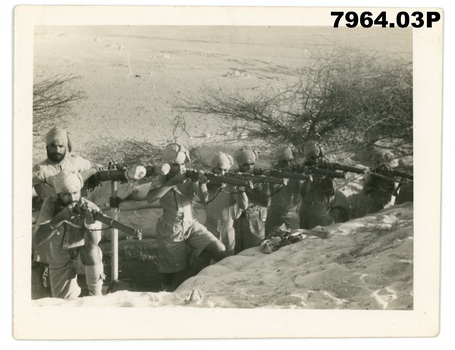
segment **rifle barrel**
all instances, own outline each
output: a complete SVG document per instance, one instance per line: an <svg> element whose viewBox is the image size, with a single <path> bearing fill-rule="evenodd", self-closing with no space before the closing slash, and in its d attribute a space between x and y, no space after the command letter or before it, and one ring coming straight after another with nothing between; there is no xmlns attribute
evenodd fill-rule
<svg viewBox="0 0 455 350"><path fill-rule="evenodd" d="M140 166L137 166L130 169L121 169L103 170L99 171L94 175L96 179L101 182L108 181L125 181L129 180L134 179L138 180L144 177L155 176L160 174L161 167L155 166L150 166L144 167ZM127 173L131 170L137 171L139 169L140 173L138 175L137 173L132 175ZM143 171L145 168L146 172L144 175Z"/></svg>
<svg viewBox="0 0 455 350"><path fill-rule="evenodd" d="M308 166L309 171L312 172L319 174L325 175L332 178L345 178L345 177L344 173L342 173L335 171L325 169L314 166Z"/></svg>
<svg viewBox="0 0 455 350"><path fill-rule="evenodd" d="M282 178L278 178L269 176L261 175L256 175L247 173L243 173L239 172L237 173L229 173L225 175L228 177L239 178L244 180L251 181L254 183L265 183L280 184L284 184L284 180Z"/></svg>
<svg viewBox="0 0 455 350"><path fill-rule="evenodd" d="M394 176L399 177L410 180L413 180L413 175L405 173L395 170L391 170L391 174Z"/></svg>
<svg viewBox="0 0 455 350"><path fill-rule="evenodd" d="M214 183L222 183L231 184L237 186L247 186L249 185L248 181L240 178L225 176L220 175L209 172L205 172L204 174L207 178L207 179ZM198 180L199 174L197 170L195 170L187 169L185 173L185 176L194 180Z"/></svg>
<svg viewBox="0 0 455 350"><path fill-rule="evenodd" d="M243 179L239 179L234 177L230 177L226 176L218 175L211 173L205 173L206 177L211 181L212 181L216 183L225 183L234 185L239 186L248 186L248 181Z"/></svg>
<svg viewBox="0 0 455 350"><path fill-rule="evenodd" d="M272 177L284 178L291 179L305 180L308 179L308 175L295 172L284 171L278 170L270 170L269 172Z"/></svg>
<svg viewBox="0 0 455 350"><path fill-rule="evenodd" d="M369 174L382 178L390 180L394 180L397 182L398 182L396 178L401 176L396 175L392 174L386 175L380 173L374 172L370 172ZM413 181L413 176L409 175L406 177L401 177L409 181Z"/></svg>
<svg viewBox="0 0 455 350"><path fill-rule="evenodd" d="M122 170L115 169L113 170L104 170L98 171L95 175L99 182L100 181L124 181L128 180L127 176L126 175L126 169Z"/></svg>
<svg viewBox="0 0 455 350"><path fill-rule="evenodd" d="M100 212L95 212L94 214L94 218L98 221L99 221L114 228L126 233L129 236L138 238L140 241L142 238L142 234L141 230L134 229L125 225L118 221L111 218L104 214Z"/></svg>
<svg viewBox="0 0 455 350"><path fill-rule="evenodd" d="M351 166L342 165L337 163L330 163L329 166L334 166L332 167L336 170L340 170L346 172L350 172L360 174L365 174L365 169L355 167Z"/></svg>

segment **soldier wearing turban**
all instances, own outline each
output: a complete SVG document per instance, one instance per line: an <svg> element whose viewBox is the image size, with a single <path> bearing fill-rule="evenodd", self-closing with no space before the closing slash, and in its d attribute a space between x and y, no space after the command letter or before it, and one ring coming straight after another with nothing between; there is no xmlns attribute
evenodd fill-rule
<svg viewBox="0 0 455 350"><path fill-rule="evenodd" d="M385 208L392 200L392 196L395 192L396 188L395 180L391 174L391 170L388 165L382 164L373 169L373 173L367 176L364 183L363 192L368 196L369 200L366 211L366 214L374 213L379 211ZM386 176L382 177L375 174ZM386 179L385 177L390 176Z"/></svg>
<svg viewBox="0 0 455 350"><path fill-rule="evenodd" d="M84 180L94 173L101 167L85 159L71 153L73 145L68 131L57 126L50 129L45 137L46 145L47 158L34 166L33 171L32 185L41 201L45 200L48 197L56 194L54 187L54 182L58 174L62 171L70 172L73 171L79 172L84 174ZM33 246L33 259L36 265L41 265L42 271L42 278L45 288L48 288L48 268L50 249L49 241L39 246Z"/></svg>
<svg viewBox="0 0 455 350"><path fill-rule="evenodd" d="M57 298L72 299L79 297L81 290L77 281L77 274L85 274L89 295L102 295L102 288L104 276L102 258L102 252L98 245L101 239L101 223L95 221L93 213L100 210L96 205L81 196L83 181L81 174L75 171L70 172L62 171L56 176L54 184L57 194L50 196L45 199L36 223L34 239L39 246L49 241L50 247L49 275L52 296ZM82 205L87 208L84 213L76 214L75 208Z"/></svg>
<svg viewBox="0 0 455 350"><path fill-rule="evenodd" d="M300 192L301 196L301 202L299 211L300 221L300 228L311 229L317 226L327 226L339 221L347 221L349 213L349 204L343 193L339 191L335 191L335 185L333 179L325 175L314 173L309 179L305 180L301 186ZM305 158L304 164L310 166L316 166L323 163L323 157L324 155L322 147L315 142L311 141L304 145L303 153Z"/></svg>
<svg viewBox="0 0 455 350"><path fill-rule="evenodd" d="M181 164L183 164L187 162L191 162L190 156L188 151L185 146L175 143L171 143L166 146L163 152L163 156L166 161L170 164L176 163Z"/></svg>
<svg viewBox="0 0 455 350"><path fill-rule="evenodd" d="M38 195L44 200L47 196L55 194L54 185L55 176L62 171L75 171L84 173L84 179L95 173L99 166L79 156L72 154L72 143L68 131L58 127L54 127L48 131L45 138L46 144L47 159L35 165L33 169L33 178L32 183Z"/></svg>
<svg viewBox="0 0 455 350"><path fill-rule="evenodd" d="M259 246L262 241L265 237L265 223L267 215L267 208L270 202L270 188L268 184L260 184L251 189L246 189L246 193L248 200L248 207L240 212L239 217L234 221L235 237L235 255L243 250L253 247ZM254 173L255 165L258 158L258 153L254 150L245 149L241 148L235 155L235 159L238 165L238 172Z"/></svg>
<svg viewBox="0 0 455 350"><path fill-rule="evenodd" d="M185 177L186 164L190 159L188 150L182 145L173 143L166 146L163 152L163 157L169 164L169 173L161 176L152 183L145 199L150 203L158 200L163 209L163 213L158 222L156 228L158 249L158 269L162 274L162 291L173 291L176 287L175 275L187 268L187 246L192 248L194 256L199 257L203 255L218 261L227 256L225 246L197 220L193 205L195 194L206 190L206 184L197 180L193 181Z"/></svg>
<svg viewBox="0 0 455 350"><path fill-rule="evenodd" d="M285 185L278 185L282 187L272 191L273 195L272 196L270 205L268 209L267 217L265 225L266 236L275 229L285 224L287 229L295 229L299 228L299 223L298 208L300 201L300 193L299 195L300 185L299 180L294 179L290 179ZM274 156L276 163L276 169L284 171L291 171L294 160L294 151L292 146L281 146L275 151Z"/></svg>
<svg viewBox="0 0 455 350"><path fill-rule="evenodd" d="M243 189L233 185L227 184L213 184L209 182L207 186L207 192L202 193L205 204L206 212L206 220L205 225L209 231L213 233L225 246L228 255L234 255L235 241L234 219L236 218L238 211L247 208L248 199ZM234 163L233 157L223 152L219 152L213 156L210 162L211 171L215 174L224 176L230 170Z"/></svg>

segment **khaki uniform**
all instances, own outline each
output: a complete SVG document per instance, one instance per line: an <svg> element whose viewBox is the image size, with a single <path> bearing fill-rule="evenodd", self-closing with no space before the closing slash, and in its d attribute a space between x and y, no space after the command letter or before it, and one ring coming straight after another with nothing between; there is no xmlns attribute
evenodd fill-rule
<svg viewBox="0 0 455 350"><path fill-rule="evenodd" d="M186 251L187 244L192 248L196 257L212 242L218 240L208 229L197 221L192 201L194 197L193 184L189 179L183 183L176 186L176 189L171 189L159 199L160 203L163 209L163 213L158 221L156 229L157 233L158 253L158 270L162 273L174 273L182 270L187 266ZM166 182L165 177L161 177L151 183L151 188L160 187Z"/></svg>
<svg viewBox="0 0 455 350"><path fill-rule="evenodd" d="M222 189L217 186L212 186L208 185L209 198L215 198L206 205L206 220L205 225L209 231L213 233L226 247L226 251L232 254L234 253L235 241L234 219L237 217L240 212L241 208L246 208L247 204L247 197L240 194L233 194L238 190L233 186L227 185Z"/></svg>
<svg viewBox="0 0 455 350"><path fill-rule="evenodd" d="M48 159L45 160L35 165L33 169L33 174L32 185L35 186L40 185L41 197L44 201L48 197L56 194L53 186L55 178L61 171L74 171L81 172L91 168L91 162L79 156L67 154L63 160L59 163L53 163ZM49 263L50 249L50 242L46 242L39 246L33 246L34 256L33 257L34 261L40 262L48 264Z"/></svg>
<svg viewBox="0 0 455 350"><path fill-rule="evenodd" d="M84 248L86 235L91 233L84 225L84 217L73 219L72 224L64 223L56 229L56 233L49 239L50 254L49 255L49 268L52 296L59 298L77 298L80 294L81 290L77 282L77 274L85 274L86 267L81 260L81 249ZM36 230L42 225L46 224L54 218L59 211L63 209L59 204L57 195L46 198L44 202L36 223ZM101 288L104 276L101 265L95 283L100 290ZM97 206L88 200L83 199L84 203L90 208L94 210L99 210ZM93 226L96 231L102 229L102 224L97 221Z"/></svg>
<svg viewBox="0 0 455 350"><path fill-rule="evenodd" d="M269 196L270 192L267 185L262 185L261 185L252 189L247 189L245 192L248 198L248 206L234 222L235 236L235 248L234 253L236 254L248 248L259 246L262 241L265 237L265 223L267 215L267 208L270 200Z"/></svg>
<svg viewBox="0 0 455 350"><path fill-rule="evenodd" d="M273 229L281 226L284 223L288 229L295 229L299 228L299 219L298 208L300 200L299 187L299 180L294 179L290 179L287 185L282 187L279 191L272 196L270 205L267 212L267 216L265 224L265 232L267 236Z"/></svg>

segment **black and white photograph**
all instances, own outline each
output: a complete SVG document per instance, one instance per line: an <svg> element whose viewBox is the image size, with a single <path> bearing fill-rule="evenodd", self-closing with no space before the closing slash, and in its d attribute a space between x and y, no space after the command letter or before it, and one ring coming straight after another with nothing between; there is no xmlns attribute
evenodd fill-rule
<svg viewBox="0 0 455 350"><path fill-rule="evenodd" d="M19 339L132 339L434 336L438 333L440 232L443 11L435 8L352 8L128 7L18 6L15 11L14 148L14 335ZM83 325L52 331L64 317L78 318L91 315ZM170 326L177 318L187 326L178 332ZM102 320L112 326L93 329Z"/></svg>

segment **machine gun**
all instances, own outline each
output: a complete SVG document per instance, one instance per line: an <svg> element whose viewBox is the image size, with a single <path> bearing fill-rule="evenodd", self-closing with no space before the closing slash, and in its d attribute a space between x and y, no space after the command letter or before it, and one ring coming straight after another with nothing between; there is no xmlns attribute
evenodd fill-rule
<svg viewBox="0 0 455 350"><path fill-rule="evenodd" d="M128 168L123 165L116 165L115 167L108 170L102 170L98 171L90 177L87 181L90 180L95 182L114 181L125 182L129 180L139 180L145 177L156 176L162 174L162 167L158 166L149 166L145 167L140 165L136 165L132 167Z"/></svg>
<svg viewBox="0 0 455 350"><path fill-rule="evenodd" d="M127 234L127 239L131 238L135 238L142 241L142 231L139 229L134 229L130 227L125 225L118 221L113 219L106 215L100 212L93 212L95 220L99 221L111 227L119 230ZM88 208L87 204L83 203L78 203L72 208L73 212L80 216L84 215Z"/></svg>
<svg viewBox="0 0 455 350"><path fill-rule="evenodd" d="M130 180L136 181L147 177L156 176L164 174L166 167L162 166L145 166L138 165L128 168L126 166L118 165L117 164L113 166L110 165L108 170L101 170L90 176L85 182L85 188L89 191L93 190L96 187L102 182L108 181L124 183Z"/></svg>

